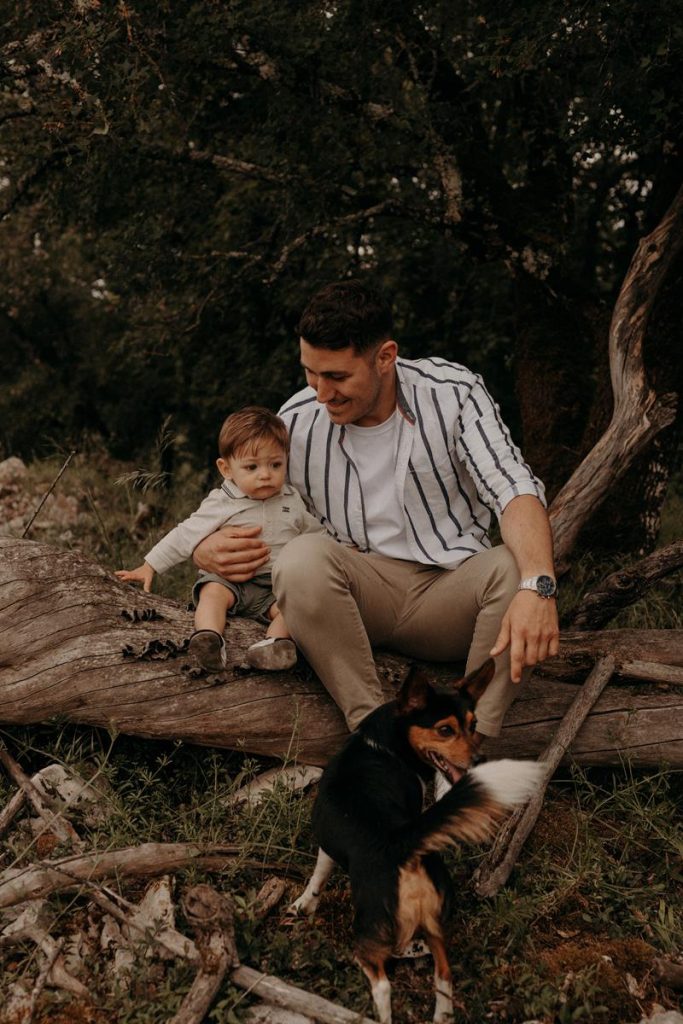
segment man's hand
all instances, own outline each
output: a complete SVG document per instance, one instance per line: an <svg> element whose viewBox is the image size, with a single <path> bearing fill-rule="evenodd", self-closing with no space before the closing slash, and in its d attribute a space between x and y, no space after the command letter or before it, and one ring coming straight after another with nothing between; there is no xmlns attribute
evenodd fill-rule
<svg viewBox="0 0 683 1024"><path fill-rule="evenodd" d="M220 575L232 582L243 582L249 580L269 560L270 550L258 536L261 532L261 526L243 527L226 526L205 538L193 551L193 560L200 569Z"/></svg>
<svg viewBox="0 0 683 1024"><path fill-rule="evenodd" d="M559 629L556 602L554 598L548 599L541 598L534 591L519 591L513 599L502 621L500 632L490 653L494 658L511 646L511 680L516 683L520 682L523 667L532 666L559 653Z"/></svg>

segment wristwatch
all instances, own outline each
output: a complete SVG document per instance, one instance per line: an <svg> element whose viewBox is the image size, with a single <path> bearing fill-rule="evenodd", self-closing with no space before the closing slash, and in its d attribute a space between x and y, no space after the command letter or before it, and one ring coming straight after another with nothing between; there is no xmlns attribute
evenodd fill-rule
<svg viewBox="0 0 683 1024"><path fill-rule="evenodd" d="M530 590L534 591L542 598L549 599L557 595L557 585L555 580L550 575L540 575L523 579L518 586L518 590Z"/></svg>

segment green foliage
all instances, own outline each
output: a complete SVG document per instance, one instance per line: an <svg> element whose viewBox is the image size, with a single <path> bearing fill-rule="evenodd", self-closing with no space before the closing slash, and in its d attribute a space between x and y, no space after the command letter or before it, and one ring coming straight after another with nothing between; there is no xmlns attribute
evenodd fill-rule
<svg viewBox="0 0 683 1024"><path fill-rule="evenodd" d="M168 414L200 461L211 459L215 430L228 411L254 400L276 407L301 382L293 343L298 313L315 286L346 274L373 274L395 298L399 334L405 354L439 354L482 368L518 434L512 378L529 331L545 341L551 378L563 319L575 322L564 392L571 371L586 383L598 364L587 317L605 301L609 304L639 235L660 217L677 185L680 96L677 77L681 46L680 1L649 4L646 16L628 3L424 4L284 2L108 3L31 0L4 19L0 49L1 268L0 323L5 389L0 400L1 444L9 454L42 451L47 436L73 441L84 430L99 431L115 455L143 453ZM591 395L585 392L564 410L563 445L576 446Z"/></svg>

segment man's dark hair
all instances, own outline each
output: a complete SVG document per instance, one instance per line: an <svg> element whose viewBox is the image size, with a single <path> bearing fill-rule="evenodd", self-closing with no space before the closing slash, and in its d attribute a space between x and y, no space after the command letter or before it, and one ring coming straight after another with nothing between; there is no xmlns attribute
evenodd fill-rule
<svg viewBox="0 0 683 1024"><path fill-rule="evenodd" d="M393 318L389 304L380 292L359 280L351 279L326 286L316 293L302 314L298 327L298 334L310 345L317 348L337 350L352 346L359 352L367 351L378 343L391 338L393 328Z"/></svg>

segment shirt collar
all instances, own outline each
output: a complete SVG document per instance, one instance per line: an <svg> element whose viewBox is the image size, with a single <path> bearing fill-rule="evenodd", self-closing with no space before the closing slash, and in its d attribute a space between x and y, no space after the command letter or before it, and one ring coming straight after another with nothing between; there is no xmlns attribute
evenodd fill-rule
<svg viewBox="0 0 683 1024"><path fill-rule="evenodd" d="M407 385L402 369L401 363L397 361L395 365L397 378L397 407L402 416L409 422L411 426L415 424L416 418L414 413L407 400L405 388Z"/></svg>

